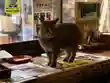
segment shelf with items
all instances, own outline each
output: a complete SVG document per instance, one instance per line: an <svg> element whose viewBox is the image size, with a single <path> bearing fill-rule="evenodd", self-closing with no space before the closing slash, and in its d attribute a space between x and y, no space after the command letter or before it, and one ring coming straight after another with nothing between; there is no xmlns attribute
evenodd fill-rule
<svg viewBox="0 0 110 83"><path fill-rule="evenodd" d="M100 11L100 3L96 2L97 1L91 2L92 1L82 2L78 2L78 0L75 4L75 20L76 24L80 27L83 37L84 43L88 43L89 41L89 39L88 39L90 35L89 36L89 32L94 32L96 34L98 30L99 23Z"/></svg>

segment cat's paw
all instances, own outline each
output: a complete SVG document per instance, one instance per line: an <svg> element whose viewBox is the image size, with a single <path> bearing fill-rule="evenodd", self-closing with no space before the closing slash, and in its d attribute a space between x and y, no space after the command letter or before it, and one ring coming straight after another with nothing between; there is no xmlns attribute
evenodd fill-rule
<svg viewBox="0 0 110 83"><path fill-rule="evenodd" d="M66 59L65 57L63 61L66 62L73 63L74 59L71 58L70 60L67 56Z"/></svg>
<svg viewBox="0 0 110 83"><path fill-rule="evenodd" d="M51 62L47 62L49 63L46 65L50 66Z"/></svg>
<svg viewBox="0 0 110 83"><path fill-rule="evenodd" d="M68 62L68 57L65 57L63 61L66 62Z"/></svg>
<svg viewBox="0 0 110 83"><path fill-rule="evenodd" d="M49 66L53 68L56 68L57 65L55 64L50 64Z"/></svg>
<svg viewBox="0 0 110 83"><path fill-rule="evenodd" d="M75 60L71 59L67 61L70 63L74 63L72 62Z"/></svg>

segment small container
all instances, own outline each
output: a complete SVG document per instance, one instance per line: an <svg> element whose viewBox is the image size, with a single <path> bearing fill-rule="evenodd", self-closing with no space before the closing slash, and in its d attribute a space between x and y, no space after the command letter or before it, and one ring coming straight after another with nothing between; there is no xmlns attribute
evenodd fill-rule
<svg viewBox="0 0 110 83"><path fill-rule="evenodd" d="M32 60L32 57L27 55L20 55L18 56L14 56L14 57L7 60L9 63L16 64L28 63L29 62Z"/></svg>

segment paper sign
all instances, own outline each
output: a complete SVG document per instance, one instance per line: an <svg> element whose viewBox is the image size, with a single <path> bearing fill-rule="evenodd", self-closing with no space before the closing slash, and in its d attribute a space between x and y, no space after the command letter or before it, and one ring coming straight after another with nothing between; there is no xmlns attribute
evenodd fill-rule
<svg viewBox="0 0 110 83"><path fill-rule="evenodd" d="M5 12L8 14L15 14L19 12L20 12L20 0L5 0Z"/></svg>

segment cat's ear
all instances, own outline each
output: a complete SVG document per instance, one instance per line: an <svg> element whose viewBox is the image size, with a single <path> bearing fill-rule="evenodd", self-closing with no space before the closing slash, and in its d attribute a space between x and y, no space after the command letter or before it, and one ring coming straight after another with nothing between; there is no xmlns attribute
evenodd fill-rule
<svg viewBox="0 0 110 83"><path fill-rule="evenodd" d="M59 18L56 18L53 22L56 24L59 20Z"/></svg>

